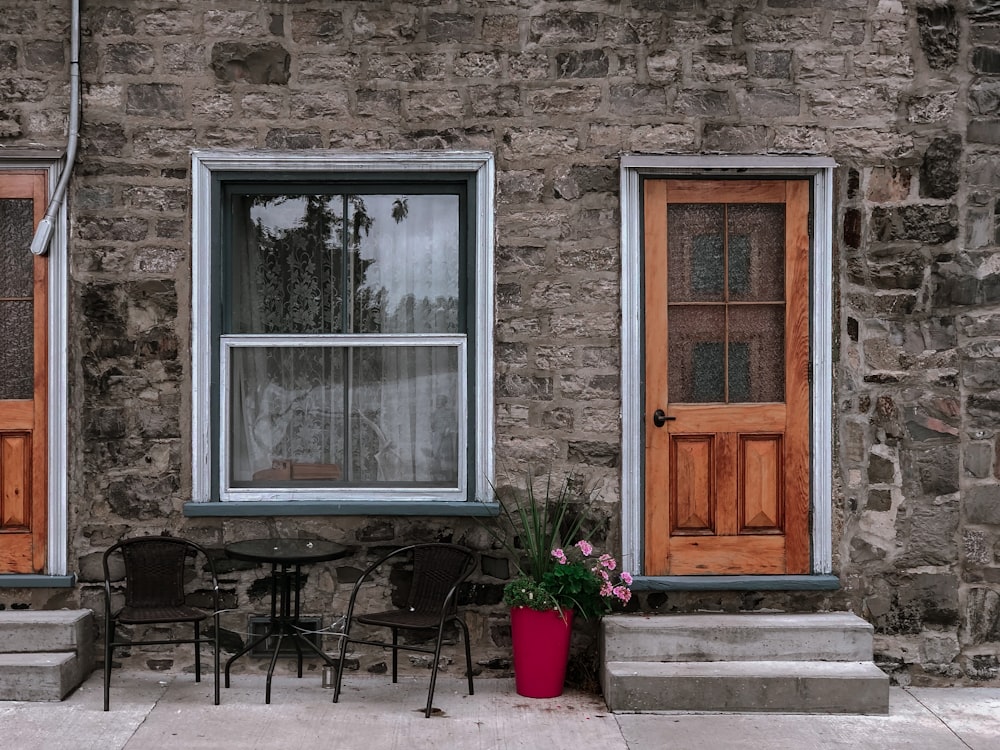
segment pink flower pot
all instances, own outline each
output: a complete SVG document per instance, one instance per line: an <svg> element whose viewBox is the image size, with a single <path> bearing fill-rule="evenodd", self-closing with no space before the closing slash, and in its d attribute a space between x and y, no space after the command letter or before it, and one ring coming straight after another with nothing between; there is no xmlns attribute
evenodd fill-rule
<svg viewBox="0 0 1000 750"><path fill-rule="evenodd" d="M535 698L549 698L561 695L566 673L573 617L573 611L568 609L539 611L524 607L512 607L511 612L511 624L516 692L521 696Z"/></svg>

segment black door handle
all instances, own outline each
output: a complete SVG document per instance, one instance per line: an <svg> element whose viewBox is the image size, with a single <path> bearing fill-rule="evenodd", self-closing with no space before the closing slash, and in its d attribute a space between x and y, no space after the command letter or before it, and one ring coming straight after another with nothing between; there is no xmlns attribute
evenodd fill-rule
<svg viewBox="0 0 1000 750"><path fill-rule="evenodd" d="M676 416L669 416L661 409L656 409L653 415L653 422L656 427L661 427L669 420L675 420Z"/></svg>

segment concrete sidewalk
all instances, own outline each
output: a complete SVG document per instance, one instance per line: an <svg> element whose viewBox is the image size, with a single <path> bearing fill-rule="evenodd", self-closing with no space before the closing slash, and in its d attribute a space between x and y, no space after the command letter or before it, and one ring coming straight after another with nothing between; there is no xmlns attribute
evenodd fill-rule
<svg viewBox="0 0 1000 750"><path fill-rule="evenodd" d="M102 712L101 674L97 671L75 692L61 703L0 702L0 737L11 750L138 750L232 748L243 750L340 750L408 750L428 748L483 750L525 748L548 750L643 750L661 748L701 750L805 748L911 748L923 750L1000 750L1000 688L892 689L889 716L716 715L700 714L611 715L597 696L571 691L556 699L537 700L517 697L511 680L477 679L475 696L466 696L464 680L441 677L435 697L435 716L423 718L427 678L404 678L394 687L387 676L347 676L340 704L331 704L332 690L322 689L319 675L274 677L271 705L264 705L264 675L234 674L232 688L222 690L222 706L211 705L211 681L196 684L190 674L115 673L109 713Z"/></svg>

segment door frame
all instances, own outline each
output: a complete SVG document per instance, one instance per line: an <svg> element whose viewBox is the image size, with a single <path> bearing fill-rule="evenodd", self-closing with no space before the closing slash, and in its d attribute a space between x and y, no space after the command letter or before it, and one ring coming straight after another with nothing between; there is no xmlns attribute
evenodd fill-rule
<svg viewBox="0 0 1000 750"><path fill-rule="evenodd" d="M48 250L48 408L47 429L48 477L46 565L44 574L0 574L0 588L65 587L73 585L76 577L68 574L68 443L67 322L68 318L67 219L67 202L63 202L54 219L54 229ZM0 171L29 170L46 172L46 199L51 199L64 164L64 155L60 152L45 151L33 152L11 150L10 154L0 154Z"/></svg>
<svg viewBox="0 0 1000 750"><path fill-rule="evenodd" d="M696 588L759 588L794 585L809 588L809 581L787 581L815 577L815 588L831 588L837 584L832 574L832 355L833 295L832 278L833 172L837 162L824 156L662 156L624 155L620 165L622 276L621 384L622 396L622 547L625 566L639 573L638 588L687 588L684 578ZM812 245L810 251L810 360L813 376L811 389L810 498L812 569L810 576L647 577L643 575L644 497L643 473L644 435L643 404L643 319L642 246L643 236L642 177L669 179L683 177L722 178L731 175L743 177L805 177L811 180Z"/></svg>

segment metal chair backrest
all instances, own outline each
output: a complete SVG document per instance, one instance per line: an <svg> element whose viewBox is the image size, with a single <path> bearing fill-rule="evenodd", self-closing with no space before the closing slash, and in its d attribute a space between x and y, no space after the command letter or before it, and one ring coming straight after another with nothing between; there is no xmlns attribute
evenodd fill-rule
<svg viewBox="0 0 1000 750"><path fill-rule="evenodd" d="M471 551L461 546L443 543L413 545L413 575L407 605L413 611L425 613L440 613L443 606L448 603L449 612L454 612L456 607L455 597L447 598L454 590L472 571L474 556Z"/></svg>
<svg viewBox="0 0 1000 750"><path fill-rule="evenodd" d="M120 550L125 566L125 603L128 608L156 608L181 606L185 601L185 579L187 558L196 554L201 548L186 540L169 537L141 537L124 540L111 547L105 554L105 565L107 577L107 559L116 550Z"/></svg>

